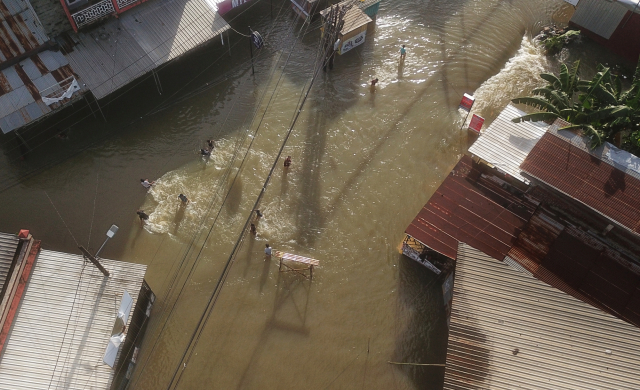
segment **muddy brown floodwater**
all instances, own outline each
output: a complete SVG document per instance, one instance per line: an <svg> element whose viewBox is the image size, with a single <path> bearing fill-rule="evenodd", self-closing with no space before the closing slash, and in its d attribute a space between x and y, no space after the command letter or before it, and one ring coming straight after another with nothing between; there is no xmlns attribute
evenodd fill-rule
<svg viewBox="0 0 640 390"><path fill-rule="evenodd" d="M259 207L265 215L257 224L257 236L246 236L188 364L180 360L266 178L311 73L319 39L317 24L306 30L294 17L287 1L274 1L274 20L269 18L269 2L257 1L231 23L238 30L250 25L263 34L268 45L256 56L256 75L251 75L247 42L235 33L231 37L231 57L219 41L159 72L166 95L160 96L149 79L104 108L108 123L91 117L76 124L77 117L65 119L60 128L68 129L68 139L47 139L46 125L24 135L33 150L23 162L11 135L1 137L0 230L10 233L28 227L47 249L75 252L78 243L95 252L112 222L121 227L101 256L148 265L147 280L158 297L132 382L132 389L166 389L178 369L182 389L441 389L444 370L440 367L393 366L386 362L445 363L447 333L440 288L431 272L398 254L403 231L461 155L464 141L459 131L463 117L457 107L463 92L476 94L475 111L491 122L509 100L539 85L538 73L555 68L559 62L581 58L587 69L599 58L612 58L588 42L581 42L553 58L545 58L530 39L546 24L567 19L570 9L562 0L419 0L383 1L376 22L362 46L337 59L334 70L320 75L283 153L294 161L287 171L280 161ZM275 248L321 260L312 283L279 272L276 261L263 256L266 242ZM197 152L211 136L218 144L212 157L204 161ZM142 207L150 216L149 224L141 229L134 211ZM140 177L158 181L147 194L139 183ZM152 115L145 114L169 98L174 104ZM398 64L399 45L408 46L404 66ZM186 193L191 203L181 209L176 196ZM375 92L369 89L369 80L379 78Z"/></svg>

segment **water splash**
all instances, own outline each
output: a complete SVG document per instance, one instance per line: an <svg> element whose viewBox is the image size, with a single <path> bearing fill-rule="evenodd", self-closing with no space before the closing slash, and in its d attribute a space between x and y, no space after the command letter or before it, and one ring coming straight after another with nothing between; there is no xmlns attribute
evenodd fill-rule
<svg viewBox="0 0 640 390"><path fill-rule="evenodd" d="M547 72L551 69L551 65L541 48L534 43L530 37L526 36L522 39L521 46L517 52L496 75L484 82L475 92L474 96L476 100L472 112L485 118L485 126L495 119L506 105L514 98L528 95L532 89L543 86L545 82L539 77L540 73Z"/></svg>

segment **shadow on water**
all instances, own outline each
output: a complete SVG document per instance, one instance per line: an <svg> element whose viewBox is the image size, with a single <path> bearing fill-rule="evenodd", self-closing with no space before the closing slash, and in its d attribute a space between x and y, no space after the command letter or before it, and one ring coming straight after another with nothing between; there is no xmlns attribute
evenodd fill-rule
<svg viewBox="0 0 640 390"><path fill-rule="evenodd" d="M294 336L309 337L310 329L306 324L307 309L311 288L311 282L295 274L282 273L278 271L278 275L273 308L271 315L265 323L263 330L249 359L244 370L240 376L240 380L236 388L241 389L248 388L255 384L252 368L256 366L263 354L267 352L268 342L275 332L283 332ZM270 260L265 263L270 264Z"/></svg>
<svg viewBox="0 0 640 390"><path fill-rule="evenodd" d="M399 330L396 335L396 347L392 357L394 362L437 364L444 364L447 347L447 327L440 279L428 269L403 255L399 255L398 262L399 266L397 314ZM444 376L444 367L434 366L421 366L399 365L392 368L404 374L414 382L416 389L442 389Z"/></svg>

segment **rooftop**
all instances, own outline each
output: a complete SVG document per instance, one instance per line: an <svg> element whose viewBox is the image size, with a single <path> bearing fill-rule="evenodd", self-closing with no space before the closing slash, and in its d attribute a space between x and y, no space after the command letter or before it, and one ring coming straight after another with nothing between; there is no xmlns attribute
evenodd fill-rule
<svg viewBox="0 0 640 390"><path fill-rule="evenodd" d="M546 186L531 186L524 192L514 186L518 181L482 164L476 163L465 155L459 162L407 229L406 233L428 247L452 259L456 259L458 242L463 242L495 259L519 265L537 278L579 299L640 327L640 237L624 229L618 228L608 229L610 220L580 203Z"/></svg>
<svg viewBox="0 0 640 390"><path fill-rule="evenodd" d="M110 277L106 278L98 269L78 255L42 250L37 256L33 270L4 348L0 366L0 388L16 390L56 388L75 389L109 389L114 377L114 370L102 361L111 337L125 290L133 297L133 303L130 307L129 325L143 281L146 269L144 265L101 259L102 264L110 271Z"/></svg>
<svg viewBox="0 0 640 390"><path fill-rule="evenodd" d="M432 249L450 258L455 259L459 241L467 243L498 259L503 259L514 244L516 239L535 209L536 203L524 196L522 192L511 186L486 166L473 162L469 156L463 156L406 230L408 234Z"/></svg>
<svg viewBox="0 0 640 390"><path fill-rule="evenodd" d="M628 324L503 263L461 243L459 247L454 286L450 329L446 364L444 389L508 389L519 388L542 389L640 389L640 376L637 371L640 361L640 329Z"/></svg>
<svg viewBox="0 0 640 390"><path fill-rule="evenodd" d="M39 20L28 1L20 0L0 0L0 24L6 27L0 29L0 128L5 134L45 115L71 100L71 94L82 89L78 83L67 98L57 99L71 87L75 75L67 60L60 52L46 49L49 40ZM56 98L56 101L45 102L47 98Z"/></svg>
<svg viewBox="0 0 640 390"><path fill-rule="evenodd" d="M470 153L493 165L499 170L527 184L529 180L521 175L520 166L534 146L545 133L549 127L548 123L526 121L515 124L512 119L525 115L526 113L509 104L480 136L469 149Z"/></svg>
<svg viewBox="0 0 640 390"><path fill-rule="evenodd" d="M609 160L605 160L594 152L590 153L574 143L570 142L576 138L583 139L568 132L550 132L541 138L521 166L522 171L528 176L532 177L546 184L578 201L635 233L640 235L640 179L636 178L637 173L631 170L622 170ZM605 149L601 147L601 155L606 154ZM566 134L572 134L573 138L568 138Z"/></svg>
<svg viewBox="0 0 640 390"><path fill-rule="evenodd" d="M100 99L106 96L155 68L180 56L226 31L230 26L217 14L215 4L206 0L156 0L152 2L146 2L121 15L116 19L109 19L99 27L85 32L74 33L70 35L72 44L65 48L66 56L73 67L96 97Z"/></svg>

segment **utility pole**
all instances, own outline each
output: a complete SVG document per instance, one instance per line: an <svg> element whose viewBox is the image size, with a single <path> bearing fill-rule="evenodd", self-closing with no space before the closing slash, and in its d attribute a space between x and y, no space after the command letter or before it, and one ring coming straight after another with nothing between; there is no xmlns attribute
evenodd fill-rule
<svg viewBox="0 0 640 390"><path fill-rule="evenodd" d="M333 69L335 55L341 43L338 41L338 37L345 23L344 18L345 14L352 6L343 6L337 5L331 7L328 17L325 20L325 32L323 38L323 47L325 51L325 55L323 63L323 70L326 71L327 64L330 70Z"/></svg>
<svg viewBox="0 0 640 390"><path fill-rule="evenodd" d="M100 263L97 259L86 250L83 246L79 246L78 248L82 251L84 258L89 260L90 261L107 277L109 277L109 273Z"/></svg>

